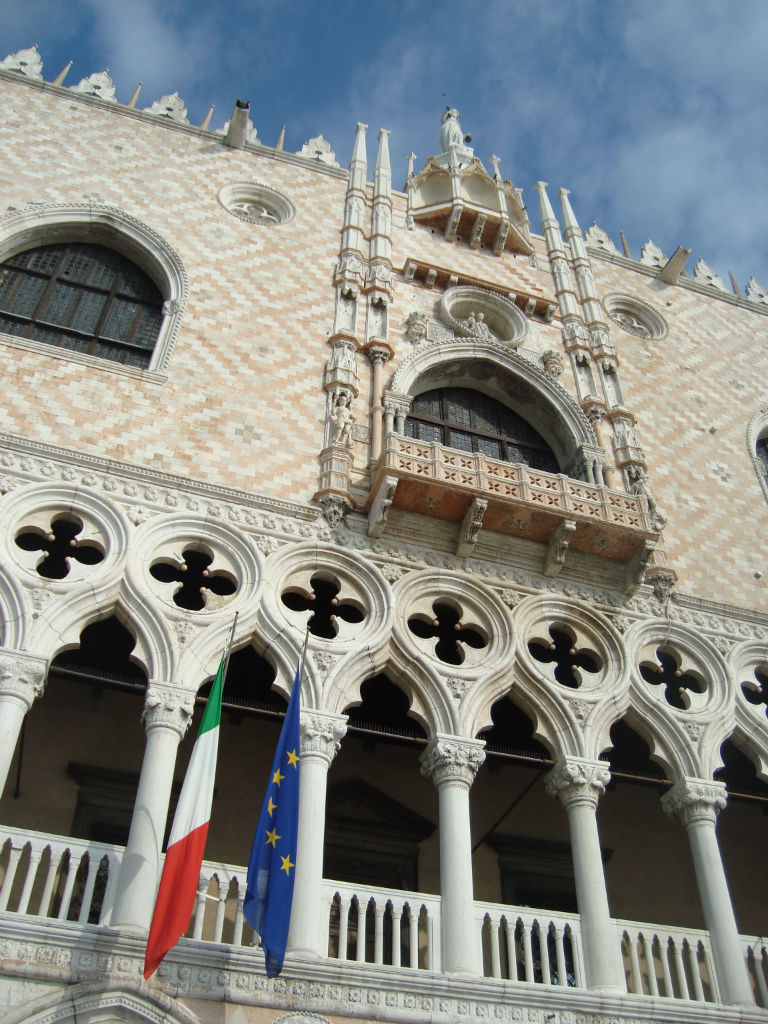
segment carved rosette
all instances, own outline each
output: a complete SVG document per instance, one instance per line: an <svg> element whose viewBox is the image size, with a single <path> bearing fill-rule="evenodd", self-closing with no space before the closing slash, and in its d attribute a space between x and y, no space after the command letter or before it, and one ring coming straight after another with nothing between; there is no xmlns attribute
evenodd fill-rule
<svg viewBox="0 0 768 1024"><path fill-rule="evenodd" d="M598 800L611 778L609 767L606 762L579 758L568 757L559 759L546 777L545 786L547 792L558 799L565 808L578 804L589 804L596 808Z"/></svg>
<svg viewBox="0 0 768 1024"><path fill-rule="evenodd" d="M4 652L0 658L0 697L12 697L24 703L27 712L36 698L41 696L44 690L47 668L47 660L23 655L15 655L10 652Z"/></svg>
<svg viewBox="0 0 768 1024"><path fill-rule="evenodd" d="M715 825L718 813L728 804L725 783L717 781L686 778L676 782L673 786L661 799L663 809L669 817L679 819L687 829L703 822Z"/></svg>
<svg viewBox="0 0 768 1024"><path fill-rule="evenodd" d="M327 769L339 749L341 740L347 732L347 721L345 716L313 711L302 711L300 719L301 753L302 758L311 758L323 761Z"/></svg>
<svg viewBox="0 0 768 1024"><path fill-rule="evenodd" d="M430 777L438 789L447 786L457 786L469 789L477 772L485 759L484 743L476 741L439 738L431 742L421 758L421 774Z"/></svg>
<svg viewBox="0 0 768 1024"><path fill-rule="evenodd" d="M169 684L150 682L146 693L144 710L142 716L147 733L154 728L167 728L176 732L181 740L191 721L194 709L195 693Z"/></svg>

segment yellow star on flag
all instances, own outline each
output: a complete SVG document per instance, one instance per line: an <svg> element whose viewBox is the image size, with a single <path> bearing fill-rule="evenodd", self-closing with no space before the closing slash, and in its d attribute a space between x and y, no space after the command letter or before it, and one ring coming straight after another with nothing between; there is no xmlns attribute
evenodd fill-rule
<svg viewBox="0 0 768 1024"><path fill-rule="evenodd" d="M295 749L287 753L288 764L294 767L294 768L298 768L299 757L297 755Z"/></svg>
<svg viewBox="0 0 768 1024"><path fill-rule="evenodd" d="M286 777L280 773L279 767L273 777L272 782L276 784L279 788L281 781Z"/></svg>
<svg viewBox="0 0 768 1024"><path fill-rule="evenodd" d="M283 857L281 856L282 863L280 871L284 870L289 877L290 874L290 869L296 865L290 861L290 855Z"/></svg>
<svg viewBox="0 0 768 1024"><path fill-rule="evenodd" d="M272 817L274 811L277 807L277 804L273 801L270 795L267 808L269 816Z"/></svg>
<svg viewBox="0 0 768 1024"><path fill-rule="evenodd" d="M276 828L274 828L270 831L266 831L267 836L266 845L271 845L276 848L276 841L282 837L276 833Z"/></svg>

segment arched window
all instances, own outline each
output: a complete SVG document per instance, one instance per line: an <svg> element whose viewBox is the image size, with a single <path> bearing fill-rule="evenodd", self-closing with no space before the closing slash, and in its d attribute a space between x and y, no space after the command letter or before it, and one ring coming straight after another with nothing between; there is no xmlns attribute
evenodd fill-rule
<svg viewBox="0 0 768 1024"><path fill-rule="evenodd" d="M766 434L758 439L756 445L756 454L762 465L766 478L768 478L768 431Z"/></svg>
<svg viewBox="0 0 768 1024"><path fill-rule="evenodd" d="M0 331L139 368L149 367L162 322L163 297L151 278L123 255L101 245L81 242L45 245L16 254L0 265Z"/></svg>
<svg viewBox="0 0 768 1024"><path fill-rule="evenodd" d="M500 402L484 394L465 388L443 388L424 392L414 398L411 412L406 421L406 435L422 441L436 442L457 449L479 453L487 457L510 462L517 462L549 472L560 472L557 460L548 444L523 418Z"/></svg>

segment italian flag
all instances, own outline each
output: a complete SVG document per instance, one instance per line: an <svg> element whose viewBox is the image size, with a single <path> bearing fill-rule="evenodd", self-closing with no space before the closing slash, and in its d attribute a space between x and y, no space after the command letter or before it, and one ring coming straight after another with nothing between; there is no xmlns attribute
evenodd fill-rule
<svg viewBox="0 0 768 1024"><path fill-rule="evenodd" d="M207 701L179 799L171 831L148 938L144 968L145 980L152 975L167 953L187 930L194 905L209 825L214 785L219 735L225 658L223 658Z"/></svg>

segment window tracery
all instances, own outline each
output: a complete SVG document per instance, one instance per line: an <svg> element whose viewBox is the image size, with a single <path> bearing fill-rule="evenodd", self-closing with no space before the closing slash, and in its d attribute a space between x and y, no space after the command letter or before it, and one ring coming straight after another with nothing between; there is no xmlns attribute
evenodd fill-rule
<svg viewBox="0 0 768 1024"><path fill-rule="evenodd" d="M424 392L414 398L411 413L406 420L405 435L418 440L437 443L464 451L478 452L485 457L520 463L549 472L559 472L559 467L554 454L544 439L522 417L495 399L467 388L442 388Z"/></svg>
<svg viewBox="0 0 768 1024"><path fill-rule="evenodd" d="M86 242L71 242L28 249L9 258L0 267L0 330L16 336L144 369L149 366L162 323L163 299L159 289L147 274L124 256L104 246Z"/></svg>

